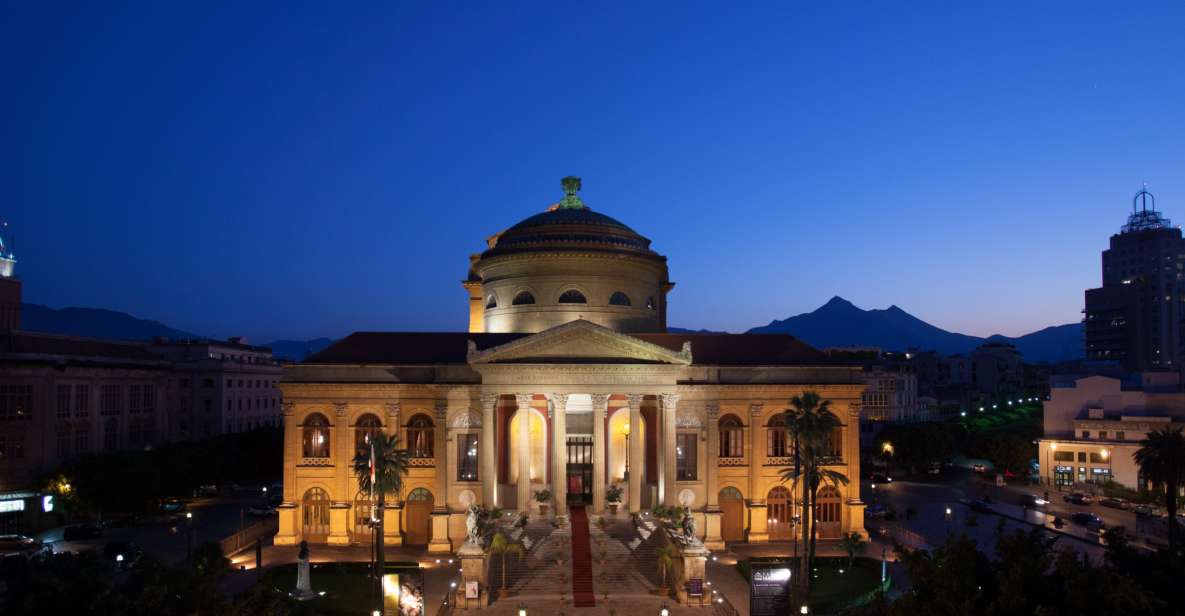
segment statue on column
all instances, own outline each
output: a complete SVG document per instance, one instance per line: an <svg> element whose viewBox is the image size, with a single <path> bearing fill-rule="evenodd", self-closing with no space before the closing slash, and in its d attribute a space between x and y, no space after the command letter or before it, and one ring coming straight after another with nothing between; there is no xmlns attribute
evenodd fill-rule
<svg viewBox="0 0 1185 616"><path fill-rule="evenodd" d="M297 578L297 585L292 595L299 600L306 600L314 597L315 595L311 588L310 572L309 565L309 550L307 541L302 540L299 547Z"/></svg>

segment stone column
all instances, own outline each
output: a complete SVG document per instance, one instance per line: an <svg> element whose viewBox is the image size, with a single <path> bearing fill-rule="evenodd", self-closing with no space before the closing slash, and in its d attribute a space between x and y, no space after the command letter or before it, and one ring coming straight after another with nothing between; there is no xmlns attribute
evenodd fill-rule
<svg viewBox="0 0 1185 616"><path fill-rule="evenodd" d="M401 524L403 504L402 500L405 495L401 494L388 495L382 515L384 527L384 543L388 546L397 546L402 545L402 528ZM400 447L406 447L406 443L402 441L400 433L401 407L400 402L387 402L385 406L386 414L385 433L389 435L395 435L400 438Z"/></svg>
<svg viewBox="0 0 1185 616"><path fill-rule="evenodd" d="M516 503L519 513L529 513L531 496L530 487L530 437L529 433L530 415L530 406L534 396L530 394L516 394L517 411L515 415L518 419L519 433L516 445L516 450L518 462L518 474Z"/></svg>
<svg viewBox="0 0 1185 616"><path fill-rule="evenodd" d="M765 457L765 449L764 432L761 426L761 419L763 411L763 403L753 403L750 407L750 437L747 449L749 454L748 460L749 468L749 501L750 523L748 542L753 543L768 542L768 519L764 493L761 492L761 486L760 477L764 467Z"/></svg>
<svg viewBox="0 0 1185 616"><path fill-rule="evenodd" d="M641 508L642 481L644 476L645 458L645 439L643 433L643 423L641 413L643 394L628 394L630 436L628 452L629 470L628 486L629 512L639 512Z"/></svg>
<svg viewBox="0 0 1185 616"><path fill-rule="evenodd" d="M437 492L431 516L431 537L428 548L429 553L447 553L452 551L451 544L448 535L448 526L450 511L449 504L448 459L447 442L448 424L447 420L448 410L447 401L438 401L435 408L434 445L434 460L436 472L435 488Z"/></svg>
<svg viewBox="0 0 1185 616"><path fill-rule="evenodd" d="M278 508L278 531L273 540L276 545L294 545L299 542L299 508L297 504L298 498L295 474L302 455L301 446L301 428L297 423L295 416L295 404L285 400L282 405L284 440L284 455L282 501Z"/></svg>
<svg viewBox="0 0 1185 616"><path fill-rule="evenodd" d="M662 470L663 485L660 485L660 499L664 506L670 507L678 505L678 501L676 485L677 477L676 407L680 396L674 393L660 395L662 434L662 448L661 457L665 460Z"/></svg>
<svg viewBox="0 0 1185 616"><path fill-rule="evenodd" d="M482 503L487 507L493 507L497 505L497 488L498 484L496 454L496 406L499 397L495 394L486 394L481 396L482 418L482 425L479 445L480 459L480 465L479 477L483 484Z"/></svg>
<svg viewBox="0 0 1185 616"><path fill-rule="evenodd" d="M553 429L552 444L552 488L556 518L566 516L567 512L566 493L567 495L566 474L567 455L566 442L566 405L568 398L568 394L553 393L549 398Z"/></svg>
<svg viewBox="0 0 1185 616"><path fill-rule="evenodd" d="M592 504L593 512L599 514L603 513L605 506L606 480L606 462L605 449L606 445L605 422L607 410L608 394L591 394L593 413L593 467Z"/></svg>
<svg viewBox="0 0 1185 616"><path fill-rule="evenodd" d="M351 494L348 487L353 455L353 445L350 441L353 432L349 427L347 402L333 403L335 414L334 423L330 435L330 454L334 472L333 488L330 498L330 532L326 542L331 545L346 545L350 544L349 531L349 521L352 504Z"/></svg>
<svg viewBox="0 0 1185 616"><path fill-rule="evenodd" d="M721 511L718 501L718 467L719 445L720 440L718 423L719 417L719 405L715 402L706 403L707 438L705 478L706 477L707 504L705 508L705 547L710 550L721 550L725 548L721 532Z"/></svg>

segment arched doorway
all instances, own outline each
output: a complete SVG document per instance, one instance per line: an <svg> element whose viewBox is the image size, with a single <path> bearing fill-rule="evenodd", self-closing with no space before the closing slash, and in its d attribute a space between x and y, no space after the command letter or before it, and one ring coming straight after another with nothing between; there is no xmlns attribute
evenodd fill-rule
<svg viewBox="0 0 1185 616"><path fill-rule="evenodd" d="M375 505L364 494L358 494L354 503L353 510L354 517L353 532L353 542L358 543L370 541L373 535L373 528L371 525L371 516Z"/></svg>
<svg viewBox="0 0 1185 616"><path fill-rule="evenodd" d="M721 534L724 541L744 541L744 506L742 494L735 487L726 487L719 492L719 503L721 510Z"/></svg>
<svg viewBox="0 0 1185 616"><path fill-rule="evenodd" d="M329 533L330 521L330 501L328 493L323 488L315 487L308 490L303 497L302 506L302 537L307 541L316 543L326 541Z"/></svg>
<svg viewBox="0 0 1185 616"><path fill-rule="evenodd" d="M834 486L825 486L819 490L816 500L816 536L820 539L838 539L841 535L841 523L840 510L841 498L839 492Z"/></svg>
<svg viewBox="0 0 1185 616"><path fill-rule="evenodd" d="M768 532L771 540L793 540L793 499L789 490L783 486L774 486L767 495Z"/></svg>
<svg viewBox="0 0 1185 616"><path fill-rule="evenodd" d="M406 538L405 542L409 545L426 546L430 538L430 516L434 503L434 498L431 492L424 488L417 488L409 494L405 505L406 523Z"/></svg>

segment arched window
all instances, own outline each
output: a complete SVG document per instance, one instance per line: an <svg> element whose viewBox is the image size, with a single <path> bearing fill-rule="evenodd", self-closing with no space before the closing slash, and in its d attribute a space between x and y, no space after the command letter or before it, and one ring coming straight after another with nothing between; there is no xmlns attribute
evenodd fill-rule
<svg viewBox="0 0 1185 616"><path fill-rule="evenodd" d="M841 534L841 496L838 490L832 485L826 485L819 490L815 503L816 529L817 537L821 539L838 538Z"/></svg>
<svg viewBox="0 0 1185 616"><path fill-rule="evenodd" d="M843 434L843 426L837 426L830 432L828 440L828 456L836 461L842 460Z"/></svg>
<svg viewBox="0 0 1185 616"><path fill-rule="evenodd" d="M490 295L487 300L485 306L486 309L492 309L497 307L497 301L495 295Z"/></svg>
<svg viewBox="0 0 1185 616"><path fill-rule="evenodd" d="M631 302L628 296L624 292L618 291L612 294L609 301L609 305L624 306L631 306Z"/></svg>
<svg viewBox="0 0 1185 616"><path fill-rule="evenodd" d="M434 458L434 423L427 415L417 414L411 418L407 426L408 447L411 457L420 458Z"/></svg>
<svg viewBox="0 0 1185 616"><path fill-rule="evenodd" d="M726 458L738 458L743 457L743 426L740 420L737 416L730 414L724 416L719 421L720 439L720 450L719 457Z"/></svg>
<svg viewBox="0 0 1185 616"><path fill-rule="evenodd" d="M305 419L302 429L302 442L303 458L329 458L330 452L329 423L325 416L319 413L314 413Z"/></svg>
<svg viewBox="0 0 1185 616"><path fill-rule="evenodd" d="M785 486L774 486L767 495L767 522L770 538L774 540L785 540L793 538L793 502L790 491Z"/></svg>
<svg viewBox="0 0 1185 616"><path fill-rule="evenodd" d="M361 416L357 421L355 427L355 436L356 448L361 449L367 448L374 437L382 433L382 424L378 417L373 414L368 413Z"/></svg>
<svg viewBox="0 0 1185 616"><path fill-rule="evenodd" d="M656 310L656 305L655 301L653 297L649 297L647 301L646 309L650 310Z"/></svg>
<svg viewBox="0 0 1185 616"><path fill-rule="evenodd" d="M532 305L536 303L533 295L527 291L522 291L517 294L512 301L512 305L518 306L519 305Z"/></svg>
<svg viewBox="0 0 1185 616"><path fill-rule="evenodd" d="M782 414L778 414L771 417L767 426L767 457L785 457L791 455L790 450L788 431L786 425L785 418Z"/></svg>
<svg viewBox="0 0 1185 616"><path fill-rule="evenodd" d="M584 304L588 302L585 297L581 292L574 289L570 289L561 294L558 300L558 303L565 304Z"/></svg>

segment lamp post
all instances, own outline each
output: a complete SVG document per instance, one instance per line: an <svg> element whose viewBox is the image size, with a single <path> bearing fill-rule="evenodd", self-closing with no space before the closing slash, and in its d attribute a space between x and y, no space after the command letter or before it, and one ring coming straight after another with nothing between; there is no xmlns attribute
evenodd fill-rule
<svg viewBox="0 0 1185 616"><path fill-rule="evenodd" d="M187 528L187 561L192 561L193 528L193 523L192 525L193 516L192 512L186 512Z"/></svg>
<svg viewBox="0 0 1185 616"><path fill-rule="evenodd" d="M630 467L630 448L629 444L630 432L630 427L628 421L622 428L622 433L624 436L624 442L626 455L625 460L625 467L623 477L624 479L628 479Z"/></svg>

